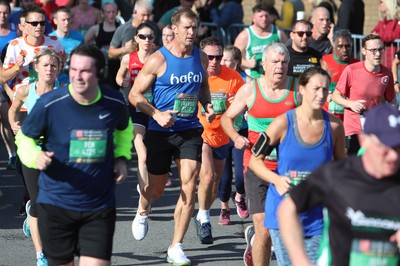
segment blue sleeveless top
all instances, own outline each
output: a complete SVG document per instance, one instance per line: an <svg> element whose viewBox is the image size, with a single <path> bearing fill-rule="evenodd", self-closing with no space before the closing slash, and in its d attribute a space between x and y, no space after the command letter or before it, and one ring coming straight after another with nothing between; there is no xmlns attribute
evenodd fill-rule
<svg viewBox="0 0 400 266"><path fill-rule="evenodd" d="M329 117L327 113L323 110L324 126L324 130L321 138L317 143L311 144L307 144L302 140L298 130L296 115L293 109L286 113L288 124L286 135L282 142L278 147L278 161L277 174L291 178L292 182L297 184L307 177L309 173L324 163L329 162L333 159L333 154L334 150L331 132ZM286 196L280 196L273 184L270 184L267 194L265 206L265 219L264 223L267 228L274 229L279 229L276 211L281 201ZM310 211L300 214L300 219L303 226L305 236L310 236L322 234L323 223L322 216L322 207L316 207Z"/></svg>
<svg viewBox="0 0 400 266"><path fill-rule="evenodd" d="M165 73L156 79L152 87L153 93L153 106L161 111L172 110L182 110L175 116L176 120L174 126L170 128L162 128L155 120L150 117L148 130L172 132L179 131L183 131L202 127L197 116L198 112L198 97L201 85L204 78L204 70L201 63L199 49L194 46L192 56L185 58L179 58L173 55L168 49L163 46L159 50L163 55L165 59L166 65Z"/></svg>
<svg viewBox="0 0 400 266"><path fill-rule="evenodd" d="M37 100L40 96L37 94L36 89L36 85L37 81L30 83L27 99L23 106L27 109L27 110L28 115L34 106ZM55 81L54 89L57 89L60 85L58 80Z"/></svg>

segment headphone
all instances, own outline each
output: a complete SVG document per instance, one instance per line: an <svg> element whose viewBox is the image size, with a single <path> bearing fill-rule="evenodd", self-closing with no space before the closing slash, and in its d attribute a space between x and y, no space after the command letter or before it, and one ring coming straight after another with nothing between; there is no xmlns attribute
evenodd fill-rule
<svg viewBox="0 0 400 266"><path fill-rule="evenodd" d="M71 59L74 54L91 57L91 58L95 59L97 72L96 74L100 81L104 81L107 78L108 74L108 61L104 52L95 46L86 44L81 44L72 50L72 51L68 57L64 65L63 71L67 73L67 75L70 69L70 63Z"/></svg>

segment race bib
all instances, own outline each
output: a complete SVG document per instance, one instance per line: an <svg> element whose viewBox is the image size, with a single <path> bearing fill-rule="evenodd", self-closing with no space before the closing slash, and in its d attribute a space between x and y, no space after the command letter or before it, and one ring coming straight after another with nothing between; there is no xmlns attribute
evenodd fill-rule
<svg viewBox="0 0 400 266"><path fill-rule="evenodd" d="M198 103L198 99L196 94L191 94L177 93L175 98L174 105L174 111L178 111L179 112L175 115L181 117L191 117L195 115L195 111Z"/></svg>
<svg viewBox="0 0 400 266"><path fill-rule="evenodd" d="M361 265L366 266L397 266L399 261L399 256L398 249L395 243L391 243L386 241L382 241L363 239L353 239L352 244L350 255L350 266L357 266Z"/></svg>
<svg viewBox="0 0 400 266"><path fill-rule="evenodd" d="M106 130L71 130L70 141L69 162L78 163L100 163L105 161L106 150L107 146L107 135Z"/></svg>
<svg viewBox="0 0 400 266"><path fill-rule="evenodd" d="M215 114L222 114L226 111L227 107L227 95L224 93L211 93L211 102L213 106L213 111L214 109ZM202 107L202 113L204 116L205 112L204 107Z"/></svg>
<svg viewBox="0 0 400 266"><path fill-rule="evenodd" d="M312 172L308 171L302 171L288 170L287 172L286 170L285 176L289 177L290 179L290 183L291 187L294 187L298 185L303 181L307 179L308 175Z"/></svg>

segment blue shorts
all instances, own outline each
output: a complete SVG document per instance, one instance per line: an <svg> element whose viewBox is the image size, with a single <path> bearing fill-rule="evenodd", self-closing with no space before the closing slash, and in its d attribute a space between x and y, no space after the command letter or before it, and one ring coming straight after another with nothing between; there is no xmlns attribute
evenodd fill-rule
<svg viewBox="0 0 400 266"><path fill-rule="evenodd" d="M223 160L227 158L229 154L229 142L228 144L221 146L217 148L210 147L212 148L213 155L213 158L219 160Z"/></svg>

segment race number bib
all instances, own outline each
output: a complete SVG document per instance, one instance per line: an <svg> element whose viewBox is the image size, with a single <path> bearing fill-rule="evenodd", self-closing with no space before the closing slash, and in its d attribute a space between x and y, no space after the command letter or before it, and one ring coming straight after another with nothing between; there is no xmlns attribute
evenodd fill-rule
<svg viewBox="0 0 400 266"><path fill-rule="evenodd" d="M286 171L285 176L286 176L290 178L290 183L291 187L294 187L298 185L303 181L307 179L307 178L310 173L309 171L302 171L288 170L290 171Z"/></svg>
<svg viewBox="0 0 400 266"><path fill-rule="evenodd" d="M194 116L198 101L197 95L195 94L191 94L177 93L175 98L174 105L174 111L178 111L177 115L175 116L182 117L190 117Z"/></svg>
<svg viewBox="0 0 400 266"><path fill-rule="evenodd" d="M361 265L366 266L397 266L399 261L399 256L398 249L395 243L391 243L386 241L380 241L364 239L353 239L352 244L350 255L350 266L357 266Z"/></svg>
<svg viewBox="0 0 400 266"><path fill-rule="evenodd" d="M214 109L215 114L222 114L226 111L227 107L227 95L224 93L211 93L211 102L213 106L213 111ZM204 107L202 107L202 113L204 116L205 112Z"/></svg>
<svg viewBox="0 0 400 266"><path fill-rule="evenodd" d="M106 150L107 146L107 135L106 130L71 130L70 141L69 162L80 163L100 163L105 161Z"/></svg>

